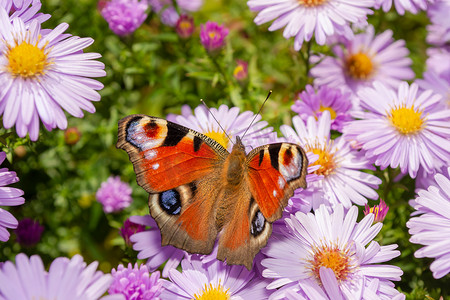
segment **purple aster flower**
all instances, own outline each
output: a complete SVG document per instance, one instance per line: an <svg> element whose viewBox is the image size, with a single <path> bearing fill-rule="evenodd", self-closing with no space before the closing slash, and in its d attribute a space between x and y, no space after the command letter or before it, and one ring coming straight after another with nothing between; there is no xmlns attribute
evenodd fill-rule
<svg viewBox="0 0 450 300"><path fill-rule="evenodd" d="M151 6L152 10L159 14L160 14L161 22L166 25L168 26L175 27L177 22L179 18L179 16L175 8L174 8L171 0L147 0L148 4Z"/></svg>
<svg viewBox="0 0 450 300"><path fill-rule="evenodd" d="M447 73L438 74L432 70L427 71L423 73L423 79L416 80L416 83L424 90L432 90L433 92L442 96L441 102L450 110L450 68Z"/></svg>
<svg viewBox="0 0 450 300"><path fill-rule="evenodd" d="M120 229L120 234L124 240L127 246L131 246L132 244L130 240L130 238L133 234L144 231L145 230L145 226L141 224L137 224L130 221L130 218L128 218Z"/></svg>
<svg viewBox="0 0 450 300"><path fill-rule="evenodd" d="M27 30L21 18L14 18L11 23L4 21L0 27L0 80L0 113L3 117L3 124L5 128L10 128L15 125L17 134L21 137L25 137L29 133L31 140L37 141L39 133L39 119L43 122L45 128L49 131L57 127L64 130L67 126L67 120L63 110L76 117L83 117L83 109L93 113L95 108L91 101L100 101L100 96L97 91L104 87L101 83L87 77L98 77L105 76L104 64L93 59L101 57L96 53L83 53L82 50L93 43L93 39L74 37L68 34L63 34L69 25L63 23L43 35L37 20L33 20ZM0 7L0 20L7 20L8 18L4 9Z"/></svg>
<svg viewBox="0 0 450 300"><path fill-rule="evenodd" d="M21 246L30 247L36 245L40 241L44 228L38 221L29 218L25 218L20 220L16 229L15 233L17 237L17 241Z"/></svg>
<svg viewBox="0 0 450 300"><path fill-rule="evenodd" d="M450 110L445 108L440 102L441 97L430 90L418 93L418 85L413 83L410 87L405 81L396 91L377 81L372 88L363 89L358 95L361 99L361 106L368 112L361 112L358 117L360 120L349 122L344 128L344 134L349 140L353 140L365 150L365 156L383 169L389 166L393 168L400 167L402 173L408 173L412 178L416 177L419 166L422 166L427 173L431 173L446 163L450 154Z"/></svg>
<svg viewBox="0 0 450 300"><path fill-rule="evenodd" d="M450 48L440 47L442 48L427 48L427 54L429 57L426 62L427 71L434 71L437 75L446 77L450 75Z"/></svg>
<svg viewBox="0 0 450 300"><path fill-rule="evenodd" d="M258 146L271 142L275 142L273 128L271 127L265 127L269 124L265 121L261 121L261 116L257 115L251 127L249 127L255 117L254 113L250 111L240 112L239 108L235 107L230 108L225 105L221 105L218 109L211 107L210 114L204 105L196 107L193 114L189 106L186 105L182 107L182 115L177 115L171 114L167 116L167 120L171 121L190 128L206 135L215 140L231 152L236 136L243 138L242 141L248 151ZM220 126L226 131L226 135L220 127ZM242 137L245 131L248 132ZM230 143L229 136L232 141Z"/></svg>
<svg viewBox="0 0 450 300"><path fill-rule="evenodd" d="M18 182L19 180L14 171L10 171L6 168L0 168L0 206L17 206L23 204L25 201L23 197L20 197L24 194L22 190L15 188L8 187L6 186ZM9 212L1 208L0 209L0 241L6 242L10 237L10 233L5 228L17 228L18 222L16 218ZM6 153L0 151L0 166L6 158Z"/></svg>
<svg viewBox="0 0 450 300"><path fill-rule="evenodd" d="M132 200L131 194L132 190L128 183L122 182L119 176L110 176L107 181L102 183L100 188L96 191L96 198L103 206L104 213L108 213L120 211L127 207L131 204Z"/></svg>
<svg viewBox="0 0 450 300"><path fill-rule="evenodd" d="M313 116L317 119L321 116L324 111L329 111L332 120L331 129L341 131L344 123L351 120L350 111L352 105L349 92L341 92L339 89L331 88L327 86L321 86L316 90L311 85L307 85L304 91L300 93L292 108L294 112L298 113L305 123L309 116Z"/></svg>
<svg viewBox="0 0 450 300"><path fill-rule="evenodd" d="M389 209L389 208L383 200L384 199L380 199L380 204L373 207L369 207L366 203L364 213L366 215L370 213L374 214L375 218L374 217L374 222L383 222L386 216Z"/></svg>
<svg viewBox="0 0 450 300"><path fill-rule="evenodd" d="M133 244L133 249L138 252L137 259L148 259L146 264L150 272L152 272L159 268L162 264L166 262L162 272L162 277L168 277L170 269L176 269L179 265L182 259L187 253L184 251L169 245L167 246L161 246L161 236L160 231L155 221L149 214L145 216L131 216L130 221L136 224L140 224L149 228L145 231L139 232L131 236L130 240Z"/></svg>
<svg viewBox="0 0 450 300"><path fill-rule="evenodd" d="M137 262L133 268L131 262L126 269L121 263L117 269L112 269L111 274L114 280L108 290L109 295L120 294L124 296L124 300L136 300L140 299L145 300L160 300L160 295L162 291L162 286L163 282L160 278L160 273L157 271L150 275L146 265L138 266Z"/></svg>
<svg viewBox="0 0 450 300"><path fill-rule="evenodd" d="M208 52L216 52L220 50L225 44L225 39L229 32L229 31L225 26L221 26L214 22L209 21L204 24L200 25L201 29L200 30L200 38L202 44Z"/></svg>
<svg viewBox="0 0 450 300"><path fill-rule="evenodd" d="M392 2L393 4L394 2L396 11L401 15L404 15L405 11L408 11L414 14L418 13L421 10L426 10L429 3L433 3L435 1L433 0L376 0L375 7L377 9L382 8L384 12L386 12L390 10L392 6Z"/></svg>
<svg viewBox="0 0 450 300"><path fill-rule="evenodd" d="M30 21L36 19L39 23L43 23L51 17L49 14L38 13L42 5L40 1L32 0L24 0L18 1L8 0L0 1L0 7L3 7L10 16L11 20L16 17L21 18L25 24L29 25Z"/></svg>
<svg viewBox="0 0 450 300"><path fill-rule="evenodd" d="M178 6L182 11L186 11L193 12L197 11L201 8L203 4L203 0L176 0Z"/></svg>
<svg viewBox="0 0 450 300"><path fill-rule="evenodd" d="M310 116L305 124L299 116L295 116L292 121L295 130L287 125L282 125L280 129L284 136L290 141L298 144L304 148L307 152L311 152L319 157L312 165L318 166L314 173L322 179L309 183L307 189L300 193L303 199L309 202L315 210L322 204L329 206L334 206L341 202L347 210L354 203L360 205L364 205L367 201L366 197L372 199L377 199L378 195L375 190L382 181L375 176L361 171L363 169L373 169L368 160L356 150L352 148L348 142L342 137L332 140L330 137L330 129L331 123L329 111L324 111L317 122L314 117ZM296 201L297 194L290 199Z"/></svg>
<svg viewBox="0 0 450 300"><path fill-rule="evenodd" d="M185 14L182 14L179 18L176 24L175 28L177 33L181 38L185 39L191 37L195 29L194 20L192 17Z"/></svg>
<svg viewBox="0 0 450 300"><path fill-rule="evenodd" d="M112 280L111 274L104 274L100 271L96 271L99 262L94 262L87 266L80 255L76 255L70 259L63 257L56 258L52 263L48 272L45 271L43 263L39 256L34 255L29 258L24 254L18 254L15 259L15 266L12 262L7 261L0 270L0 294L2 300L33 299L74 300L95 300L100 298L108 288Z"/></svg>
<svg viewBox="0 0 450 300"><path fill-rule="evenodd" d="M438 279L443 277L450 272L450 241L449 237L450 227L450 181L449 177L442 174L436 174L434 177L435 181L434 185L429 186L427 190L422 189L418 191L418 197L414 200L410 202L416 211L414 215L420 214L421 216L413 217L407 222L407 226L411 235L410 242L420 244L425 246L415 252L415 257L420 258L427 257L436 259L430 264L430 269L433 273L434 278ZM450 172L450 167L447 171L447 176Z"/></svg>
<svg viewBox="0 0 450 300"><path fill-rule="evenodd" d="M361 88L367 86L371 86L374 81L378 80L392 87L397 87L402 80L410 79L414 78L414 73L410 67L412 61L407 56L409 53L403 40L394 41L391 30L387 30L380 34L375 36L373 27L369 26L366 33L357 34L354 39L344 44L344 47L336 46L332 49L337 58L331 57L326 57L314 67L310 70L311 76L315 77L314 84L318 86L326 85L337 88L349 88L354 94Z"/></svg>
<svg viewBox="0 0 450 300"><path fill-rule="evenodd" d="M356 23L366 20L368 14L373 13L370 9L374 4L373 0L352 1L338 0L319 0L313 1L281 0L250 0L246 3L252 11L259 11L254 21L258 26L275 19L268 31L274 31L285 27L282 35L286 38L295 37L294 46L295 50L299 51L304 41L310 41L314 33L316 43L320 45L324 45L327 38L337 34L345 34L348 30L349 22Z"/></svg>
<svg viewBox="0 0 450 300"><path fill-rule="evenodd" d="M261 299L267 299L269 294L265 287L267 283L259 277L252 271L248 271L244 266L230 265L215 259L211 260L204 256L194 255L181 262L182 269L181 273L175 269L169 270L169 275L170 281L164 281L163 284L165 288L161 295L161 299ZM207 261L204 264L203 260Z"/></svg>
<svg viewBox="0 0 450 300"><path fill-rule="evenodd" d="M133 33L136 29L140 27L147 17L146 11L148 7L147 1L137 0L112 0L106 2L104 6L101 10L101 14L105 19L108 23L111 30L116 34L120 36L125 36Z"/></svg>
<svg viewBox="0 0 450 300"><path fill-rule="evenodd" d="M359 223L356 223L358 212L357 206L352 206L346 214L342 205L338 204L330 214L327 207L322 206L316 210L315 214L298 212L285 219L286 226L279 228L281 232L262 250L268 257L261 262L265 269L262 275L273 280L266 288L271 289L284 287L272 294L273 298L281 297L289 290L294 293L307 296L307 299L362 299L367 289L382 299L390 299L399 293L393 288L385 288L393 286L391 280L398 281L403 273L399 267L379 263L385 262L401 254L395 249L397 245L380 246L377 242L372 240L382 228L382 223L373 224L374 218L373 214L366 215Z"/></svg>
<svg viewBox="0 0 450 300"><path fill-rule="evenodd" d="M430 19L431 23L427 28L428 33L426 39L429 44L440 47L445 47L450 41L450 19L448 18L448 14L450 10L450 2L445 0L438 0L428 8L427 13Z"/></svg>

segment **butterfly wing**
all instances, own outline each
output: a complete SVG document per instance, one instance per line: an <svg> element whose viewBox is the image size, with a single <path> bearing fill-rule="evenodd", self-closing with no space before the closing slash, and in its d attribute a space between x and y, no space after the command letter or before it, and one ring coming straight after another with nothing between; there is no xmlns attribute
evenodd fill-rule
<svg viewBox="0 0 450 300"><path fill-rule="evenodd" d="M251 269L254 257L267 243L272 231L272 223L281 217L283 211L289 199L297 188L306 186L306 177L308 162L306 155L303 149L297 145L288 143L278 143L259 147L251 151L247 157L247 182L240 187L236 195L232 195L237 201L235 209L230 211L232 221L225 225L219 241L218 259L225 260L230 264L241 264Z"/></svg>
<svg viewBox="0 0 450 300"><path fill-rule="evenodd" d="M150 193L149 200L150 213L160 228L163 246L169 244L187 251L206 254L211 252L217 235L215 224L215 200L220 192L218 187L220 183L219 172L228 153L226 149L209 137L177 124L159 118L142 115L132 115L119 120L119 131L117 147L126 150L134 167L138 184Z"/></svg>

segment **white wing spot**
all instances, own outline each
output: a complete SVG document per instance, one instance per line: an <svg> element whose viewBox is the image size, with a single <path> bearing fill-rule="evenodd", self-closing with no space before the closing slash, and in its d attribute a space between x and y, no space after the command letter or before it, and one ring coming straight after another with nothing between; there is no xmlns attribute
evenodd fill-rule
<svg viewBox="0 0 450 300"><path fill-rule="evenodd" d="M273 196L276 197L277 197L277 191L275 190L273 190Z"/></svg>
<svg viewBox="0 0 450 300"><path fill-rule="evenodd" d="M160 166L159 163L155 163L157 164L152 165L152 168L155 170L157 170L159 167Z"/></svg>
<svg viewBox="0 0 450 300"><path fill-rule="evenodd" d="M282 176L281 175L278 179L278 185L280 189L283 189L285 185L286 181L284 180Z"/></svg>
<svg viewBox="0 0 450 300"><path fill-rule="evenodd" d="M145 159L149 160L153 159L156 155L156 151L152 150L147 150L149 151L146 151L144 155Z"/></svg>

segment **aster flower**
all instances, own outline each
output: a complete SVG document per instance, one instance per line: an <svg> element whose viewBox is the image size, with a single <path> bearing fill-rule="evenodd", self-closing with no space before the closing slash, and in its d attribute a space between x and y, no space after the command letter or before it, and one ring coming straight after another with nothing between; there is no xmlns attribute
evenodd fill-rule
<svg viewBox="0 0 450 300"><path fill-rule="evenodd" d="M11 23L3 21L0 27L0 38L2 42L0 46L0 113L3 117L3 126L8 129L15 125L17 133L20 137L25 137L28 132L32 141L38 140L40 119L48 131L57 127L64 130L67 126L67 120L63 110L76 117L83 117L82 109L94 113L95 108L91 101L100 101L100 95L95 91L104 88L102 84L87 77L98 77L105 76L104 64L93 59L100 57L98 53L83 53L82 49L94 43L91 38L72 37L63 33L69 25L63 23L43 36L38 21L33 20L27 29L20 18L14 18ZM0 7L0 20L7 20L8 18L4 9Z"/></svg>
<svg viewBox="0 0 450 300"><path fill-rule="evenodd" d="M307 152L312 152L320 157L313 165L320 166L314 173L322 178L321 180L308 184L308 188L301 193L302 197L310 203L314 210L322 204L333 206L339 203L343 204L346 209L350 208L353 203L360 205L364 205L367 201L366 197L372 199L377 199L378 195L375 190L382 181L376 176L360 171L362 169L371 169L372 167L369 162L358 151L354 150L346 140L340 137L334 140L330 139L330 129L331 123L329 111L324 111L317 122L313 116L309 117L306 124L301 120L299 116L295 116L292 121L295 130L287 125L282 125L280 129L284 136L290 141L298 144L304 148ZM296 195L294 194L292 201L296 201Z"/></svg>
<svg viewBox="0 0 450 300"><path fill-rule="evenodd" d="M411 218L407 223L411 237L410 242L420 244L425 246L415 252L415 257L420 258L427 257L436 259L430 264L430 269L433 273L434 278L438 279L443 277L450 272L450 239L447 237L450 230L450 181L449 177L442 174L436 174L434 177L435 181L434 185L429 186L427 190L422 189L418 191L418 195L415 200L410 202L416 211L414 215L420 214L420 216ZM450 168L447 168L447 175L450 174Z"/></svg>
<svg viewBox="0 0 450 300"><path fill-rule="evenodd" d="M169 270L169 275L170 281L162 281L165 288L161 295L163 299L261 299L267 299L269 294L265 287L267 283L256 276L254 272L247 270L244 266L232 265L227 265L223 262L215 259L210 260L206 257L197 255L192 255L188 259L184 259L181 263L182 269L181 273L175 269ZM204 259L207 263L202 263Z"/></svg>
<svg viewBox="0 0 450 300"><path fill-rule="evenodd" d="M413 83L410 87L406 82L402 83L397 92L379 82L375 82L373 88L363 89L358 95L361 100L361 106L368 112L361 112L359 116L360 120L349 122L343 130L348 140L353 140L365 150L365 156L383 169L389 166L395 168L399 166L403 174L409 173L412 178L416 177L419 166L422 166L427 173L431 173L446 163L450 154L450 110L444 108L440 101L441 97L430 90L418 93L418 85Z"/></svg>
<svg viewBox="0 0 450 300"><path fill-rule="evenodd" d="M344 47L336 46L332 49L337 58L331 57L326 57L314 67L311 69L310 74L315 78L314 83L316 86L326 85L337 88L349 88L354 94L361 88L367 86L371 86L373 82L377 80L382 82L391 87L397 87L401 81L414 78L414 73L410 67L412 61L407 56L409 53L403 40L394 41L391 30L387 30L380 34L375 36L373 26L368 26L366 33L356 34L354 39L344 44Z"/></svg>
<svg viewBox="0 0 450 300"><path fill-rule="evenodd" d="M241 81L247 79L248 75L248 62L241 60L236 60L236 66L233 72L233 75L236 80Z"/></svg>
<svg viewBox="0 0 450 300"><path fill-rule="evenodd" d="M24 194L22 190L15 188L8 187L6 186L17 182L18 183L19 179L14 171L10 171L6 168L0 168L0 206L15 206L23 204L25 201L23 197L20 197ZM10 235L6 228L16 228L18 224L17 219L10 213L4 209L0 208L0 241L6 242L9 239ZM2 164L6 157L6 153L0 151L0 164Z"/></svg>
<svg viewBox="0 0 450 300"><path fill-rule="evenodd" d="M224 26L219 25L215 22L208 21L204 24L200 25L200 36L201 42L207 51L211 53L219 51L225 44L225 39L229 32L229 30Z"/></svg>
<svg viewBox="0 0 450 300"><path fill-rule="evenodd" d="M182 11L186 11L193 12L197 11L201 8L203 4L203 0L176 0L178 6Z"/></svg>
<svg viewBox="0 0 450 300"><path fill-rule="evenodd" d="M120 36L124 36L132 34L136 29L140 27L147 17L146 11L148 7L147 2L142 0L110 0L112 1L107 1L101 10L101 14L105 19L108 23L111 30L116 34Z"/></svg>
<svg viewBox="0 0 450 300"><path fill-rule="evenodd" d="M350 100L350 92L341 92L339 89L331 88L327 86L321 86L316 90L311 85L307 85L304 91L300 93L292 108L294 112L298 113L302 120L306 122L309 116L314 116L317 120L325 110L330 112L331 120L331 129L341 131L344 123L351 120L350 111L352 104Z"/></svg>
<svg viewBox="0 0 450 300"><path fill-rule="evenodd" d="M124 240L127 246L131 246L132 244L130 240L130 238L133 234L144 231L145 230L145 226L141 224L138 224L134 223L128 218L123 224L123 225L120 229L120 234Z"/></svg>
<svg viewBox="0 0 450 300"><path fill-rule="evenodd" d="M162 281L160 278L160 272L154 272L151 276L145 264L140 266L136 263L133 268L131 262L126 269L121 263L117 269L112 269L111 274L114 280L108 290L109 295L118 294L123 295L125 300L133 300L137 299L148 300L159 300L162 289Z"/></svg>
<svg viewBox="0 0 450 300"><path fill-rule="evenodd" d="M194 20L192 17L185 14L182 14L179 18L176 24L175 28L177 33L181 38L185 39L190 37L193 33L195 29Z"/></svg>
<svg viewBox="0 0 450 300"><path fill-rule="evenodd" d="M426 39L429 44L440 47L445 47L450 41L450 20L448 17L448 13L450 10L450 2L445 0L439 0L430 5L427 11L431 24L427 25L427 29L428 33Z"/></svg>
<svg viewBox="0 0 450 300"><path fill-rule="evenodd" d="M273 239L263 251L268 257L261 262L266 269L262 272L264 277L274 280L266 288L274 289L286 286L273 294L273 298L282 297L286 290L290 289L299 294L307 295L308 299L362 299L369 284L371 292L376 294L382 299L390 299L399 293L394 289L389 290L382 287L393 286L391 280L398 281L403 273L399 267L380 264L400 255L399 251L394 250L398 245L381 246L372 239L378 234L382 227L382 223L373 224L374 218L373 214L366 215L359 223L356 223L358 211L357 206L352 206L345 214L343 205L337 204L331 214L325 206L319 207L314 214L298 212L285 219L286 226L282 230L280 234Z"/></svg>
<svg viewBox="0 0 450 300"><path fill-rule="evenodd" d="M41 238L44 228L39 222L39 221L28 218L23 218L25 219L20 220L16 229L15 232L17 238L17 242L22 246L29 247L33 246L39 242Z"/></svg>
<svg viewBox="0 0 450 300"><path fill-rule="evenodd" d="M374 217L374 222L383 222L383 221L385 218L389 209L389 208L386 204L383 199L380 199L380 204L373 207L368 207L370 206L366 204L365 207L364 214L367 215L370 213L374 214L375 218Z"/></svg>
<svg viewBox="0 0 450 300"><path fill-rule="evenodd" d="M434 70L430 70L423 73L423 79L416 80L416 83L424 90L432 90L433 92L442 96L441 101L449 110L450 108L450 69L445 73L440 74L442 75L437 74Z"/></svg>
<svg viewBox="0 0 450 300"><path fill-rule="evenodd" d="M7 13L9 13L11 19L18 17L22 19L25 24L29 24L32 20L36 19L39 23L43 23L51 17L49 14L38 13L42 5L40 1L32 0L21 0L17 1L9 0L0 1L0 7L3 7Z"/></svg>
<svg viewBox="0 0 450 300"><path fill-rule="evenodd" d="M160 231L155 221L150 215L144 216L131 216L130 221L136 224L149 227L144 231L136 233L130 237L130 240L133 244L133 249L138 252L137 259L147 259L146 264L150 272L152 272L159 268L165 261L166 263L162 271L162 277L168 277L169 273L169 270L174 269L179 266L182 259L186 254L186 252L172 246L161 246L161 236Z"/></svg>
<svg viewBox="0 0 450 300"><path fill-rule="evenodd" d="M427 70L435 73L439 76L442 76L446 78L450 75L450 48L446 48L442 47L442 48L427 48L427 54L429 57L426 62Z"/></svg>
<svg viewBox="0 0 450 300"><path fill-rule="evenodd" d="M382 8L384 12L386 12L390 10L392 6L393 2L395 4L395 8L397 12L401 15L404 15L405 11L408 11L414 14L418 13L421 10L426 10L429 2L430 3L434 2L434 0L433 0L376 0L375 7L377 9Z"/></svg>
<svg viewBox="0 0 450 300"><path fill-rule="evenodd" d="M324 45L328 36L332 36L336 33L343 34L348 30L349 22L356 23L366 20L368 14L373 13L369 8L374 5L374 1L370 0L356 1L332 0L301 1L293 0L250 0L246 3L252 11L259 11L254 21L258 26L275 19L268 31L274 31L285 27L283 34L285 38L295 37L294 46L295 50L299 51L304 41L310 41L314 33L316 43L320 45Z"/></svg>
<svg viewBox="0 0 450 300"><path fill-rule="evenodd" d="M105 213L116 212L122 210L130 205L132 201L131 195L132 191L131 187L126 183L121 181L119 176L110 176L107 181L102 183L100 188L97 190L96 195L97 200L103 205L103 209Z"/></svg>
<svg viewBox="0 0 450 300"><path fill-rule="evenodd" d="M182 115L177 115L171 114L167 116L167 120L171 121L190 128L206 135L215 140L231 152L236 136L242 137L245 131L247 131L242 141L248 151L254 148L270 141L274 141L274 133L272 127L265 127L269 124L265 121L260 121L262 116L258 115L250 128L249 127L255 117L254 112L248 111L240 113L239 108L235 107L230 108L225 105L221 105L218 109L211 108L209 113L203 105L196 107L193 114L189 106L186 105L182 107ZM224 133L220 126L225 130L228 136ZM210 115L213 114L217 121ZM232 142L227 138L230 137Z"/></svg>
<svg viewBox="0 0 450 300"><path fill-rule="evenodd" d="M179 16L175 8L174 8L171 0L147 0L148 4L151 6L152 10L160 15L161 21L164 24L171 27L175 27L177 22L179 18Z"/></svg>
<svg viewBox="0 0 450 300"><path fill-rule="evenodd" d="M2 268L0 268L0 291L1 299L6 300L29 299L75 300L92 300L99 299L107 289L112 280L111 275L96 271L98 263L94 262L87 266L80 255L76 255L70 259L63 257L56 258L52 263L48 272L45 271L43 263L39 256L34 255L29 258L24 254L18 254L15 259L16 265L9 261L5 262Z"/></svg>

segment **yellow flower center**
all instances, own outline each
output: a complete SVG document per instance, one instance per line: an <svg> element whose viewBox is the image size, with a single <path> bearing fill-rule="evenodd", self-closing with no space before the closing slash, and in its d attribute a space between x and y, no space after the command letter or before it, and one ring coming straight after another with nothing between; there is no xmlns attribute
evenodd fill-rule
<svg viewBox="0 0 450 300"><path fill-rule="evenodd" d="M424 120L422 118L422 112L414 109L414 106L407 108L403 105L402 107L397 107L392 109L388 118L390 121L399 132L405 135L410 134L416 133L417 131L421 130L424 124Z"/></svg>
<svg viewBox="0 0 450 300"><path fill-rule="evenodd" d="M214 31L212 31L208 33L209 37L212 39L218 34Z"/></svg>
<svg viewBox="0 0 450 300"><path fill-rule="evenodd" d="M325 111L329 111L331 118L331 120L334 120L335 119L337 114L335 110L330 107L326 107L322 105L320 105L319 111L323 113Z"/></svg>
<svg viewBox="0 0 450 300"><path fill-rule="evenodd" d="M323 246L313 249L313 258L307 262L311 263L310 264L310 268L315 277L320 281L320 271L319 273L321 267L327 267L333 271L338 281L345 281L352 270L352 266L350 262L350 255L348 249L344 250L339 249L338 246Z"/></svg>
<svg viewBox="0 0 450 300"><path fill-rule="evenodd" d="M184 30L188 30L192 28L192 23L190 21L186 20L185 21L181 21L179 24L179 27Z"/></svg>
<svg viewBox="0 0 450 300"><path fill-rule="evenodd" d="M235 68L233 72L233 76L235 77L239 75L240 75L245 72L243 66L244 65L238 64Z"/></svg>
<svg viewBox="0 0 450 300"><path fill-rule="evenodd" d="M197 300L229 300L230 298L230 294L229 296L228 289L224 290L223 286L219 283L220 284L216 287L212 287L214 286L210 283L208 287L205 283L205 285L204 289L198 294L194 294L194 299Z"/></svg>
<svg viewBox="0 0 450 300"><path fill-rule="evenodd" d="M310 166L320 165L320 168L313 172L317 175L321 175L326 176L332 173L336 167L336 161L333 153L331 153L331 143L324 147L318 144L313 146L307 145L305 147L307 151L312 152L317 155L319 155L319 159L314 162Z"/></svg>
<svg viewBox="0 0 450 300"><path fill-rule="evenodd" d="M328 0L298 0L298 3L301 5L308 7L319 6L326 2Z"/></svg>
<svg viewBox="0 0 450 300"><path fill-rule="evenodd" d="M349 75L356 79L362 79L360 80L368 79L372 75L374 67L372 62L369 56L364 53L359 52L359 53L354 54L347 58L346 64L346 68Z"/></svg>
<svg viewBox="0 0 450 300"><path fill-rule="evenodd" d="M225 133L226 132L209 131L211 132L203 133L207 136L218 142L220 144L225 148L227 149L229 143L229 139Z"/></svg>
<svg viewBox="0 0 450 300"><path fill-rule="evenodd" d="M7 68L10 73L14 76L19 76L23 78L27 78L42 75L45 73L46 68L50 63L47 58L48 52L45 48L46 46L40 48L37 46L38 42L34 45L24 41L20 44L17 44L14 46L7 45L7 50L6 57L8 60L8 64Z"/></svg>

